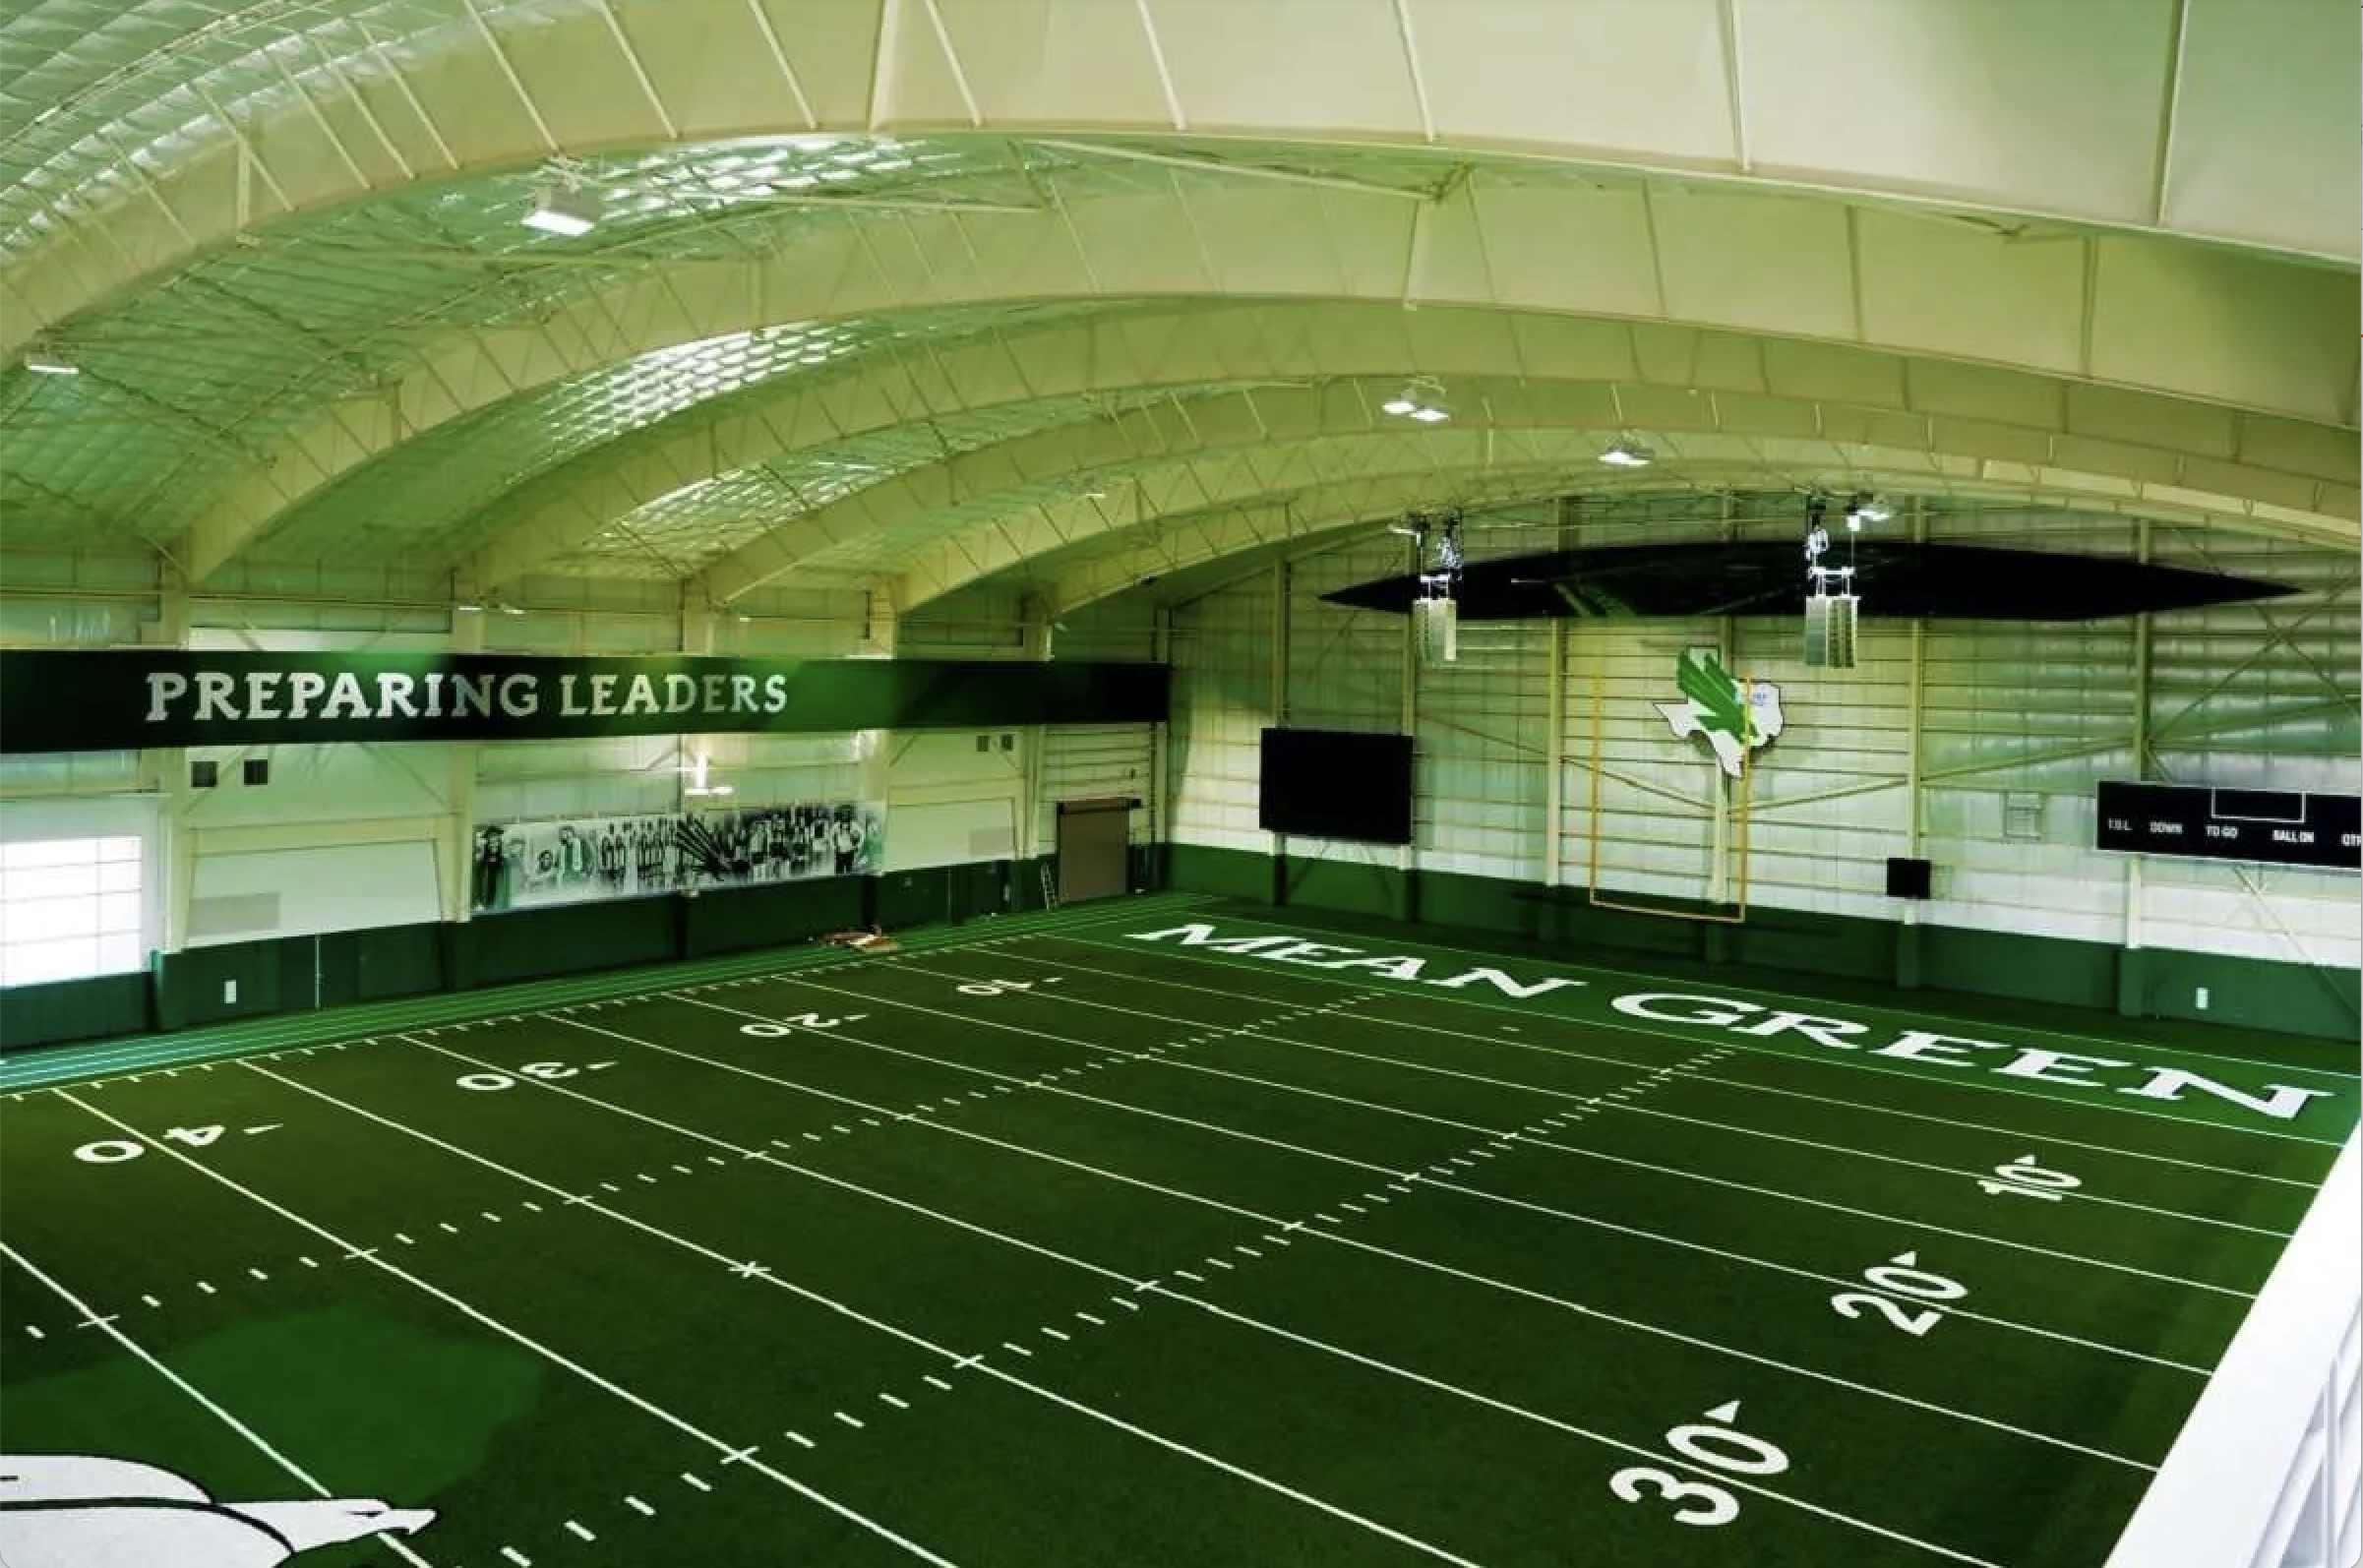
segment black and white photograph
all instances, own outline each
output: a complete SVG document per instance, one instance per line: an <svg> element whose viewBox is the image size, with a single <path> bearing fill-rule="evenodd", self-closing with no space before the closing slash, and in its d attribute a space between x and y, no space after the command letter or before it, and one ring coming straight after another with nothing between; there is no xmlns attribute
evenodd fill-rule
<svg viewBox="0 0 2363 1568"><path fill-rule="evenodd" d="M678 891L876 874L883 864L885 812L882 803L836 802L788 805L733 811L479 824L473 838L470 906L476 915L602 899L649 896Z"/></svg>

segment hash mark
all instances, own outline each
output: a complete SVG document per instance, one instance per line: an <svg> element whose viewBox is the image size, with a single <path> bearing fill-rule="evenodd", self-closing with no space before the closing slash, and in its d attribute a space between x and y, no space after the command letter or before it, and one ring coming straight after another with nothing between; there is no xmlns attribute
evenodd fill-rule
<svg viewBox="0 0 2363 1568"><path fill-rule="evenodd" d="M654 1517L655 1511L647 1504L636 1496L627 1494L624 1499L626 1505L646 1517Z"/></svg>

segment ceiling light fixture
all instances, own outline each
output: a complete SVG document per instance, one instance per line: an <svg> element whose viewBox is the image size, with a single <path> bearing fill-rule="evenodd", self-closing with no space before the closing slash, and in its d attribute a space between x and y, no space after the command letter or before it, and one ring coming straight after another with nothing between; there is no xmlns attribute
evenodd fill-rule
<svg viewBox="0 0 2363 1568"><path fill-rule="evenodd" d="M37 345L27 351L22 362L28 371L37 374L55 376L72 376L80 374L80 367L70 359L51 347Z"/></svg>
<svg viewBox="0 0 2363 1568"><path fill-rule="evenodd" d="M1433 424L1450 420L1451 413L1444 403L1441 386L1428 378L1415 378L1393 396L1380 405L1382 412L1391 416L1411 419L1424 424Z"/></svg>
<svg viewBox="0 0 2363 1568"><path fill-rule="evenodd" d="M602 205L596 192L588 188L579 169L564 165L553 165L538 185L534 204L522 219L526 227L565 237L577 237L593 229L602 215Z"/></svg>
<svg viewBox="0 0 2363 1568"><path fill-rule="evenodd" d="M1655 459L1654 450L1630 435L1619 438L1601 453L1598 460L1606 465L1629 468L1648 467Z"/></svg>
<svg viewBox="0 0 2363 1568"><path fill-rule="evenodd" d="M1894 514L1892 505L1882 496L1857 494L1849 500L1847 511L1847 520L1848 529L1858 531L1863 524L1888 521Z"/></svg>

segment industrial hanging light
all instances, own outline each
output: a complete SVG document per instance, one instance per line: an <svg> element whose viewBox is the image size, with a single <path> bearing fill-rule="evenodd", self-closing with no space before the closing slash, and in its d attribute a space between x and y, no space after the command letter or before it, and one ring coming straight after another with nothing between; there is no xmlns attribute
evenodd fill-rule
<svg viewBox="0 0 2363 1568"><path fill-rule="evenodd" d="M522 219L526 227L565 237L577 237L590 231L599 221L603 210L599 195L588 187L582 170L574 165L561 163L550 166L537 186L534 204Z"/></svg>
<svg viewBox="0 0 2363 1568"><path fill-rule="evenodd" d="M1628 435L1620 437L1599 455L1598 460L1606 465L1630 468L1648 467L1655 459L1654 450L1635 438Z"/></svg>

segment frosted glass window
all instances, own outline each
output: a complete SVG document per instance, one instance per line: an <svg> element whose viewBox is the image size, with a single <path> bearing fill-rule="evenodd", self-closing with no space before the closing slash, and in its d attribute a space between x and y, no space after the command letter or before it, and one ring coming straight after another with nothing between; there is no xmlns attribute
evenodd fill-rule
<svg viewBox="0 0 2363 1568"><path fill-rule="evenodd" d="M138 971L145 963L143 850L139 836L23 841L0 844L0 986L13 986Z"/></svg>

